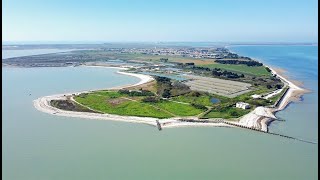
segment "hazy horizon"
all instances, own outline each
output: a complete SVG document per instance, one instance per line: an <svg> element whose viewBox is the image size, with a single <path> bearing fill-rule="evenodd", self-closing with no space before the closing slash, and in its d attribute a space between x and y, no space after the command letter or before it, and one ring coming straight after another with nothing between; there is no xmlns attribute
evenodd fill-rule
<svg viewBox="0 0 320 180"><path fill-rule="evenodd" d="M317 44L319 43L316 41L295 42L265 42L261 41L253 42L247 42L243 41L235 42L225 42L205 41L4 41L3 40L2 45L44 45L65 44L106 44L111 43L109 44L116 43L114 44L120 43L118 44L125 43L146 43L155 44L160 43L158 44L167 43L202 43L223 44L249 44L247 45L254 44L258 44L256 45L263 44L308 44L312 45Z"/></svg>

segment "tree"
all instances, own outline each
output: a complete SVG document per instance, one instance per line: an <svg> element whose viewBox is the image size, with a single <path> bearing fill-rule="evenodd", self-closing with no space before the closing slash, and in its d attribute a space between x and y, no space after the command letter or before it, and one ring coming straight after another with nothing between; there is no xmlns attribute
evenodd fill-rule
<svg viewBox="0 0 320 180"><path fill-rule="evenodd" d="M282 88L282 85L281 84L277 84L275 87L275 88L280 89Z"/></svg>
<svg viewBox="0 0 320 180"><path fill-rule="evenodd" d="M160 58L160 61L163 62L168 62L168 58Z"/></svg>
<svg viewBox="0 0 320 180"><path fill-rule="evenodd" d="M194 91L189 94L194 97L198 97L202 94L198 93L200 92Z"/></svg>
<svg viewBox="0 0 320 180"><path fill-rule="evenodd" d="M271 72L270 68L266 67L266 70L269 72Z"/></svg>
<svg viewBox="0 0 320 180"><path fill-rule="evenodd" d="M169 98L171 95L170 90L166 89L164 89L164 91L162 95L162 97L167 98Z"/></svg>

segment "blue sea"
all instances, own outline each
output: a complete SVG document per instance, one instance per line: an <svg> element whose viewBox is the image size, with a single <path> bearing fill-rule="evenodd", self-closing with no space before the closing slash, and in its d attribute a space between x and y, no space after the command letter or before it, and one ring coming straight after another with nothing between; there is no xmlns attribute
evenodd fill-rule
<svg viewBox="0 0 320 180"><path fill-rule="evenodd" d="M272 67L278 67L286 70L285 75L289 77L289 79L300 81L305 89L311 90L311 93L305 94L302 98L302 102L292 103L283 111L277 113L277 116L286 120L285 122L277 121L271 124L270 131L288 134L302 138L317 141L318 131L318 46L276 46L264 45L262 46L236 46L229 48L233 51L241 55L248 56L258 60Z"/></svg>
<svg viewBox="0 0 320 180"><path fill-rule="evenodd" d="M89 180L122 179L139 180L143 179L176 180L213 179L234 180L305 180L318 179L318 146L316 145L247 130L236 128L199 127L171 128L160 131L156 128L147 125L113 121L90 120L75 118L54 116L35 110L32 101L39 97L58 93L78 91L136 83L140 80L134 77L117 74L115 69L79 67L43 68L15 68L3 67L2 78L3 94L2 109L3 113L2 130L2 178L9 180ZM318 142L318 114L317 110L318 92L318 68L317 47L313 46L233 46L232 50L240 54L256 58L267 64L285 69L290 78L304 82L304 87L313 91L303 96L303 101L291 104L283 111L276 114L287 121L275 121L270 126L271 131Z"/></svg>

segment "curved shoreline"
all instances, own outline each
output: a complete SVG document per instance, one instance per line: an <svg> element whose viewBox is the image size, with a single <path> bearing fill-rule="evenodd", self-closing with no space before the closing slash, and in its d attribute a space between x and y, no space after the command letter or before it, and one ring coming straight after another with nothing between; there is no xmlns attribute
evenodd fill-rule
<svg viewBox="0 0 320 180"><path fill-rule="evenodd" d="M263 131L268 131L268 125L273 121L277 119L275 115L276 112L283 110L292 102L297 101L301 96L309 91L298 86L293 83L286 78L281 75L276 71L272 68L268 66L265 66L270 69L272 73L281 79L281 81L285 83L289 89L287 91L283 96L280 103L278 107L273 108L263 107L262 106L258 107L249 113L245 115L239 120L238 124L244 125L244 126L257 128Z"/></svg>
<svg viewBox="0 0 320 180"><path fill-rule="evenodd" d="M69 117L81 118L88 119L101 120L118 121L136 123L141 123L151 125L157 127L157 120L160 123L162 128L184 127L189 126L205 126L228 127L234 127L223 123L206 123L198 122L200 123L190 122L184 122L178 121L179 117L170 118L166 119L161 119L149 117L127 116L123 116L111 114L100 114L96 113L84 112L68 111L56 108L50 105L50 100L65 100L69 96L73 94L89 93L90 92L100 90L113 90L130 87L137 86L151 81L154 79L148 75L131 73L118 71L116 73L139 78L141 80L137 83L129 85L125 85L116 87L100 89L85 91L60 94L41 97L33 101L33 104L36 109L42 112L47 113L53 115ZM125 68L110 67L124 70L127 68ZM96 67L94 66L88 66L91 67ZM105 68L110 68L108 67L102 67Z"/></svg>
<svg viewBox="0 0 320 180"><path fill-rule="evenodd" d="M280 111L284 109L285 109L290 102L296 101L304 94L310 92L309 90L302 88L298 86L292 82L287 79L289 78L285 78L282 74L281 76L277 71L270 67L268 68L275 74L283 81L288 84L289 89L288 90L286 94L284 95L283 99L279 105L279 106L276 110L275 108L275 113L276 111Z"/></svg>
<svg viewBox="0 0 320 180"><path fill-rule="evenodd" d="M94 66L85 66L88 67L93 67L112 68L121 69L115 73L124 75L136 77L140 79L138 83L109 88L100 89L78 92L60 94L42 97L32 101L36 109L43 112L54 115L80 118L102 120L107 120L128 122L135 123L142 123L154 126L157 126L157 120L160 123L162 128L166 128L190 126L205 126L228 127L236 127L231 125L223 123L182 122L177 120L177 117L165 119L161 119L149 117L127 116L123 116L111 114L102 114L83 112L67 111L56 108L50 105L50 101L54 99L66 99L66 95L67 96L74 94L86 93L99 90L114 90L123 88L137 86L151 81L154 79L148 75L131 73L119 71L122 70L126 70L127 68L116 67ZM286 94L285 93L280 105L276 108L258 107L249 113L239 118L239 122L231 122L230 124L240 125L261 130L268 132L268 126L273 120L277 119L274 114L279 111L283 110L289 103L293 101L292 97L298 97L307 92L307 91L297 86L291 82L287 79L280 75L273 69L269 67L273 74L277 75L283 82L287 84L289 88Z"/></svg>
<svg viewBox="0 0 320 180"><path fill-rule="evenodd" d="M258 107L249 113L240 118L238 124L249 127L257 128L263 131L268 131L268 127L271 122L277 119L278 118L274 115L278 112L285 109L290 103L298 101L301 99L302 95L311 91L304 89L293 83L293 80L291 81L287 78L283 76L279 71L278 73L275 67L273 68L267 65L263 65L269 68L273 74L280 78L282 82L284 82L289 88L285 94L284 94L280 103L278 107L272 108L262 107ZM230 49L229 50L230 52L238 54L237 53L237 52L232 51L229 47L236 46L249 46L247 45L227 45L223 47ZM256 59L260 62L262 60Z"/></svg>

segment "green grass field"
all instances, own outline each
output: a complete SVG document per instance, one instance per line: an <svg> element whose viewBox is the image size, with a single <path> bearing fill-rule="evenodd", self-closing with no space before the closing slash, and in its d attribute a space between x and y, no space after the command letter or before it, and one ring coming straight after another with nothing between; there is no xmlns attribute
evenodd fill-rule
<svg viewBox="0 0 320 180"><path fill-rule="evenodd" d="M173 102L164 100L154 103L145 103L141 101L142 97L129 97L126 95L121 94L115 91L97 91L92 93L80 95L73 98L78 102L95 110L106 113L119 115L134 116L152 117L159 118L167 118L175 116L191 116L200 114L203 110L198 109L190 105Z"/></svg>
<svg viewBox="0 0 320 180"><path fill-rule="evenodd" d="M270 89L262 88L258 88L257 90L243 94L234 98L228 98L212 94L196 92L193 92L170 98L174 101L165 100L161 100L157 102L141 102L144 97L138 96L129 96L125 94L121 94L116 91L97 91L90 93L75 96L76 101L92 109L100 112L119 115L147 117L164 118L176 117L193 116L197 116L206 110L202 109L199 109L191 105L191 103L212 107L212 111L202 117L207 118L221 118L228 119L240 117L248 113L257 106L264 105L271 105L272 102L266 102L269 100L259 99L252 99L251 94L260 94L271 90ZM240 101L247 102L251 105L250 109L245 110L233 107L235 103ZM221 101L214 104L210 101L212 97L219 99ZM275 101L280 95L271 100ZM190 104L183 104L188 103Z"/></svg>
<svg viewBox="0 0 320 180"><path fill-rule="evenodd" d="M258 76L267 76L271 75L265 68L264 66L254 66L238 65L226 64L222 64L214 63L216 64L199 65L203 67L216 68L220 68L228 71L232 71L238 73L253 75Z"/></svg>
<svg viewBox="0 0 320 180"><path fill-rule="evenodd" d="M92 93L94 94L89 94L83 97L77 96L75 98L76 101L95 110L100 111L106 113L120 115L133 116L150 117L163 118L167 118L172 117L172 115L166 112L160 110L145 103L144 103L133 101L128 100L120 98L113 98L112 95L108 96L100 96L96 94ZM111 104L112 100L114 101L118 101L118 103ZM108 93L104 93L105 95Z"/></svg>
<svg viewBox="0 0 320 180"><path fill-rule="evenodd" d="M184 104L168 101L163 101L163 100L161 101L156 103L152 103L156 106L160 108L170 112L178 116L192 116L197 115L203 112L203 110L198 109L190 105Z"/></svg>
<svg viewBox="0 0 320 180"><path fill-rule="evenodd" d="M203 94L198 97L192 96L191 96L190 93L182 95L175 97L173 97L172 100L186 103L191 103L200 104L206 106L211 106L212 104L210 100L212 96L207 95Z"/></svg>
<svg viewBox="0 0 320 180"><path fill-rule="evenodd" d="M213 107L212 111L205 115L204 118L222 118L226 119L237 118L242 116L250 112L255 106L252 102L251 102L252 108L247 110L232 107L232 105L239 101L248 102L253 100L249 96L253 93L247 93L238 97L234 98L227 98L205 93L201 93L199 97L193 97L190 93L172 98L172 100L179 102L174 102L166 100L161 100L157 102L153 103L147 103L141 101L142 97L130 97L126 95L121 94L115 91L96 91L96 92L75 96L75 100L80 103L92 109L100 112L119 115L132 116L148 117L163 118L191 116L195 116L205 111L205 110L195 108L194 106L187 104L182 104L185 103L194 103ZM220 102L213 104L210 101L211 97L219 98ZM177 103L182 101L183 103Z"/></svg>

